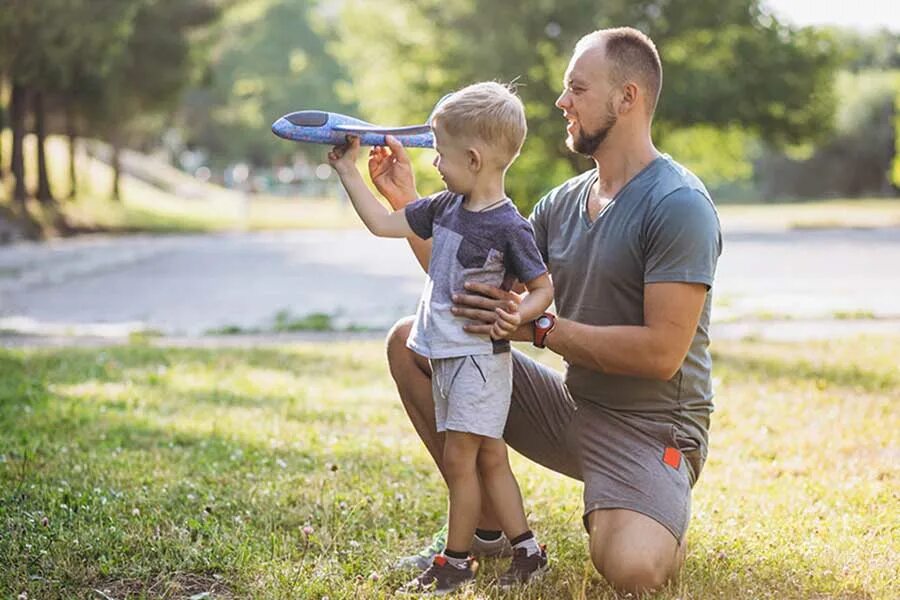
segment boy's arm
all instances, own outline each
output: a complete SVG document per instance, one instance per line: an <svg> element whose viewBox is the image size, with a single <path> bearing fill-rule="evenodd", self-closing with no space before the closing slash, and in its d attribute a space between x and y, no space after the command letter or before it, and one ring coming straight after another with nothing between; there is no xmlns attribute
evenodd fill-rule
<svg viewBox="0 0 900 600"><path fill-rule="evenodd" d="M357 168L355 163L359 150L359 138L355 136L348 136L348 144L341 146L336 146L328 154L329 162L338 174L342 183L350 198L354 208L368 229L378 237L407 237L415 235L408 222L404 211L400 210L392 212L379 202L368 188Z"/></svg>
<svg viewBox="0 0 900 600"><path fill-rule="evenodd" d="M520 324L529 322L535 319L547 309L553 300L553 286L549 274L545 273L532 280L525 283L525 288L529 291L519 304L513 300L508 300L505 307L499 307L495 309L497 317L490 331L491 337L497 339L509 339L516 331Z"/></svg>

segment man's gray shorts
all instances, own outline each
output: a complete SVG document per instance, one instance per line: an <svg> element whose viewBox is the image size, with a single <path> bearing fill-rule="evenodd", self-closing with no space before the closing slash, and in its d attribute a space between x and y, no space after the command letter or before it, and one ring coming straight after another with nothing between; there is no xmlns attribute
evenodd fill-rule
<svg viewBox="0 0 900 600"><path fill-rule="evenodd" d="M678 438L674 425L635 414L609 410L591 403L579 402L570 395L559 373L513 350L513 387L510 410L504 436L508 445L535 462L584 482L584 521L593 510L621 508L647 515L663 525L681 542L689 521L691 488L702 467L702 455Z"/></svg>
<svg viewBox="0 0 900 600"><path fill-rule="evenodd" d="M510 351L496 354L487 354L430 360L432 371L432 389L435 406L436 428L439 433L448 430L472 433L493 438L502 438L510 405L512 382L512 361Z"/></svg>

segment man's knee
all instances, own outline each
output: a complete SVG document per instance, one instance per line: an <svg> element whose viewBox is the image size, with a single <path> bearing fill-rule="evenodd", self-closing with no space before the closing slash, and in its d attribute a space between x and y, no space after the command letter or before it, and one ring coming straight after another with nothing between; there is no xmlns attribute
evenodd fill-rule
<svg viewBox="0 0 900 600"><path fill-rule="evenodd" d="M599 573L618 591L641 594L662 588L671 580L676 578L684 558L684 545L679 545L669 531L648 517L626 510L596 511L589 515L590 533L590 551L592 562Z"/></svg>
<svg viewBox="0 0 900 600"><path fill-rule="evenodd" d="M399 320L392 326L387 335L386 340L386 350L389 361L400 352L404 353L409 352L406 343L410 333L414 319L411 315Z"/></svg>
<svg viewBox="0 0 900 600"><path fill-rule="evenodd" d="M401 383L407 379L410 373L420 372L430 376L430 366L427 359L408 348L406 344L415 318L410 316L397 321L387 334L386 341L386 352L390 371L396 382Z"/></svg>
<svg viewBox="0 0 900 600"><path fill-rule="evenodd" d="M612 550L608 550L595 557L595 552L591 553L595 568L608 582L612 587L621 592L626 592L638 595L661 589L675 576L675 561L671 555L664 556L638 552L628 553L616 552Z"/></svg>

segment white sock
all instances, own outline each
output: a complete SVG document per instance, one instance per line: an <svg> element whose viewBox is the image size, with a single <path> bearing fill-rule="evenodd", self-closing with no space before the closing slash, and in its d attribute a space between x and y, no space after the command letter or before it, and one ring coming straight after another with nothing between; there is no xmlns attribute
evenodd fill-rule
<svg viewBox="0 0 900 600"><path fill-rule="evenodd" d="M458 558L446 555L443 551L441 555L442 555L450 565L458 569L464 569L468 567L468 557L464 558Z"/></svg>
<svg viewBox="0 0 900 600"><path fill-rule="evenodd" d="M513 545L513 551L520 548L525 548L528 556L535 554L539 554L541 550L538 544L536 537L532 536Z"/></svg>

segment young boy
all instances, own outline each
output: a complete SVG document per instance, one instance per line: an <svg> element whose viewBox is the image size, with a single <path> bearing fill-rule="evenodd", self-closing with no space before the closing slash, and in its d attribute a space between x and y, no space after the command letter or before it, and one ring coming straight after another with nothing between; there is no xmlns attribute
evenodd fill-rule
<svg viewBox="0 0 900 600"><path fill-rule="evenodd" d="M409 204L402 211L390 212L371 193L356 167L359 138L349 138L347 144L334 148L328 155L357 212L371 232L382 237L408 237L433 238L428 277L408 344L412 350L430 359L437 431L446 433L441 466L449 489L449 528L446 546L427 569L400 590L417 594L444 594L472 581L478 564L468 555L481 511L481 488L485 491L513 548L513 562L499 582L505 587L523 583L547 568L547 557L527 525L518 485L510 468L502 435L509 410L512 381L512 365L508 338L520 324L537 318L550 304L554 290L528 224L504 193L504 174L520 151L527 130L523 104L511 90L495 82L473 84L449 96L436 107L431 120L437 154L434 163L448 189ZM518 279L529 292L518 306L511 302L509 311L497 309L497 319L490 336L472 334L463 330L466 320L452 313L452 294L463 291L465 281L478 281L510 290Z"/></svg>

